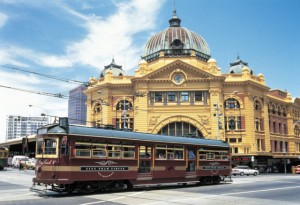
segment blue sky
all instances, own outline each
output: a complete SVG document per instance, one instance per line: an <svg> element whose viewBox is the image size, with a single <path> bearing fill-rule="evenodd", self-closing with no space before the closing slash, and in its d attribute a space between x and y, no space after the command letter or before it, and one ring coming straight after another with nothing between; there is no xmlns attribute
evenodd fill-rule
<svg viewBox="0 0 300 205"><path fill-rule="evenodd" d="M12 66L32 71L60 77L82 81L87 81L92 76L98 77L104 66L110 64L113 55L117 64L121 64L128 73L132 75L142 54L144 44L154 34L168 27L168 21L172 14L173 6L173 0L56 0L49 1L35 0L0 0L0 70L1 85L44 92L68 94L69 90L77 86L76 84L61 82L26 73L19 72L7 69L1 66ZM247 62L256 74L263 73L268 86L275 89L287 90L294 97L300 97L299 78L300 71L297 61L300 57L300 15L299 11L300 1L296 0L176 0L177 15L182 19L181 25L199 34L207 41L213 57L217 60L218 65L224 73L229 67L229 63L235 61L238 54L242 60ZM67 116L67 100L6 89L0 87L1 104L0 109L0 122L1 126L5 125L5 119L7 114L27 116L36 116L43 112L53 115ZM0 141L5 139L5 127L0 127Z"/></svg>

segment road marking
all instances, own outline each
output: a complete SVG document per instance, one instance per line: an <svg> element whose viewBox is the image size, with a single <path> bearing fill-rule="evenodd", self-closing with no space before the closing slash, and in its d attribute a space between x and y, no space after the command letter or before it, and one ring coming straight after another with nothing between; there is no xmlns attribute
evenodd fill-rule
<svg viewBox="0 0 300 205"><path fill-rule="evenodd" d="M120 197L115 198L103 201L97 201L88 203L80 204L81 205L85 205L98 204L111 201L115 201L119 199L123 199L124 198L133 196L144 193L145 192L137 192L129 195L127 195Z"/></svg>
<svg viewBox="0 0 300 205"><path fill-rule="evenodd" d="M34 195L34 193L27 193L27 194L13 195L4 197L0 197L0 199L10 198L15 197L17 197L29 195Z"/></svg>
<svg viewBox="0 0 300 205"><path fill-rule="evenodd" d="M193 200L209 198L223 196L237 195L240 194L260 192L264 192L277 190L288 189L300 188L300 186L292 186L290 187L284 187L280 188L266 189L250 191L238 192L224 194L212 195L205 196L199 197L190 197L182 199L176 199L168 201L161 201L149 203L143 204L141 205L150 205L159 204L163 204L167 202L176 202L189 200Z"/></svg>

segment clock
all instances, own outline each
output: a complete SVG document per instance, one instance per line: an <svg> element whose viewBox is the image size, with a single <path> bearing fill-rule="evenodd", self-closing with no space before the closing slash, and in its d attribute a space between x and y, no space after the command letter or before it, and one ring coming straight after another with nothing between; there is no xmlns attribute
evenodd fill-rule
<svg viewBox="0 0 300 205"><path fill-rule="evenodd" d="M182 83L184 79L182 75L183 74L175 74L173 77L173 82L176 84L181 84Z"/></svg>

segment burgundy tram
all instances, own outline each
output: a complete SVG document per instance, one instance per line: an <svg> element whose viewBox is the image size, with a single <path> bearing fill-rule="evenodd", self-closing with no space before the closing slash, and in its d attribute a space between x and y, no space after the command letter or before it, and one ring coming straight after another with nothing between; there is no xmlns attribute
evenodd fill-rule
<svg viewBox="0 0 300 205"><path fill-rule="evenodd" d="M36 175L33 179L34 185L50 186L53 191L70 192L74 190L78 190L84 192L89 192L107 189L126 188L132 188L136 186L159 185L166 183L171 183L186 184L190 182L206 183L217 184L231 173L230 152L230 147L228 143L220 140L213 140L159 135L115 130L69 125L66 118L60 118L59 124L48 125L39 129L36 141L36 153L37 163L35 171Z"/></svg>

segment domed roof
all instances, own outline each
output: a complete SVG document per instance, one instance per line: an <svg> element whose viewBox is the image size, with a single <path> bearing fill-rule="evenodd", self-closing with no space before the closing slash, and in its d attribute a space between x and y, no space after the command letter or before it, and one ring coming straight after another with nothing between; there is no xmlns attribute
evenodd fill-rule
<svg viewBox="0 0 300 205"><path fill-rule="evenodd" d="M163 51L165 56L171 57L176 56L187 56L191 55L192 51L196 51L196 56L200 59L206 61L210 58L211 54L207 43L201 36L194 32L186 28L180 26L181 20L177 17L175 8L172 17L169 21L170 25L171 26L167 28L151 37L146 44L144 48L144 55L141 57L147 61L151 61L157 59L160 51Z"/></svg>
<svg viewBox="0 0 300 205"><path fill-rule="evenodd" d="M126 75L125 71L122 68L122 66L116 64L114 58L113 58L111 63L109 65L105 66L100 75L100 78L104 77L107 71L109 70L111 71L113 76L122 76Z"/></svg>
<svg viewBox="0 0 300 205"><path fill-rule="evenodd" d="M241 60L240 60L239 56L238 56L236 61L232 63L230 63L230 66L226 73L229 74L242 74L242 70L243 68L249 66L247 65L249 64L245 62ZM250 68L248 67L249 71L250 69L250 74L253 75L254 73L254 71Z"/></svg>

